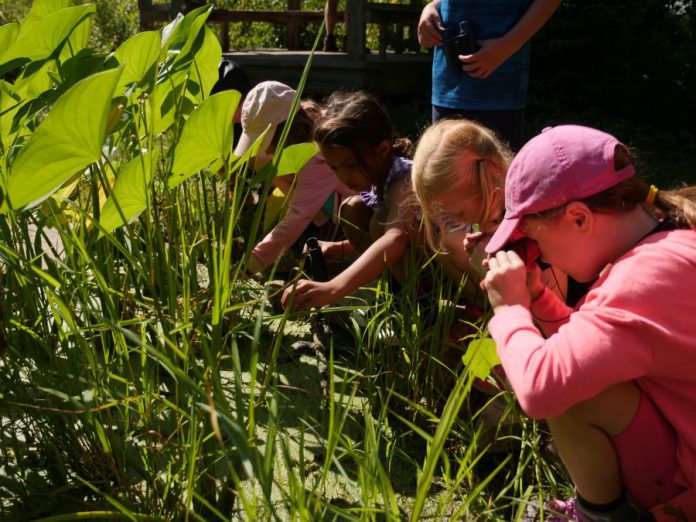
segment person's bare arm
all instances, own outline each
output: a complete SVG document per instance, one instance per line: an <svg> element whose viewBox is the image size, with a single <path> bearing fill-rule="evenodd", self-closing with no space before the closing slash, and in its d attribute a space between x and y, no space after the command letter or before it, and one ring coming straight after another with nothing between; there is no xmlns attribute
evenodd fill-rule
<svg viewBox="0 0 696 522"><path fill-rule="evenodd" d="M484 78L488 76L517 51L535 34L543 27L553 14L560 4L562 0L535 0L519 21L504 35L498 38L482 40L479 41L480 49L473 54L460 56L465 71L472 77Z"/></svg>

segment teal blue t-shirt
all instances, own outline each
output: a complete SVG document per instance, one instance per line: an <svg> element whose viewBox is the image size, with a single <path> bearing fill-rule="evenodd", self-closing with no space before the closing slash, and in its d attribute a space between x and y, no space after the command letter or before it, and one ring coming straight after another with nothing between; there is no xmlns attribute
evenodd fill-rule
<svg viewBox="0 0 696 522"><path fill-rule="evenodd" d="M487 78L472 78L460 68L449 66L442 46L435 47L433 62L432 105L454 109L483 110L515 110L524 108L527 94L529 71L529 42L506 61ZM508 32L526 12L533 0L442 0L440 13L445 32L442 37L446 39L458 35L459 21L468 20L471 24L478 40L500 37Z"/></svg>

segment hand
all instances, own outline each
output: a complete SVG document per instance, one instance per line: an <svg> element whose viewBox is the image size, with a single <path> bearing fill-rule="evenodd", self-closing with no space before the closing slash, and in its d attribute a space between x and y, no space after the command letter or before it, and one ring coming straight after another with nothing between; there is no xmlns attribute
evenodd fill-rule
<svg viewBox="0 0 696 522"><path fill-rule="evenodd" d="M462 66L463 70L473 77L480 78L486 78L491 74L506 60L514 53L514 49L510 48L505 42L504 38L497 38L477 41L481 48L474 53L469 55L460 55L459 58L464 65Z"/></svg>
<svg viewBox="0 0 696 522"><path fill-rule="evenodd" d="M496 313L504 306L521 305L528 309L531 301L527 285L527 270L523 261L514 251L499 251L496 256L489 259L483 264L490 269L481 283L481 288L487 292L490 303Z"/></svg>
<svg viewBox="0 0 696 522"><path fill-rule="evenodd" d="M530 297L530 301L536 300L546 288L541 279L541 268L536 263L527 264L527 271L526 284Z"/></svg>
<svg viewBox="0 0 696 522"><path fill-rule="evenodd" d="M483 263L486 258L485 246L492 235L480 232L466 233L463 243L465 249L469 257L470 265L475 271L478 276L478 280L483 279L484 275Z"/></svg>
<svg viewBox="0 0 696 522"><path fill-rule="evenodd" d="M425 48L429 48L442 44L442 33L444 30L441 20L440 14L433 2L430 2L424 7L419 20L417 32L419 44Z"/></svg>
<svg viewBox="0 0 696 522"><path fill-rule="evenodd" d="M291 311L299 311L314 307L320 307L335 302L335 293L331 281L327 282L319 282L303 279L295 284L286 288L281 298L281 304L285 309L292 299L292 306Z"/></svg>

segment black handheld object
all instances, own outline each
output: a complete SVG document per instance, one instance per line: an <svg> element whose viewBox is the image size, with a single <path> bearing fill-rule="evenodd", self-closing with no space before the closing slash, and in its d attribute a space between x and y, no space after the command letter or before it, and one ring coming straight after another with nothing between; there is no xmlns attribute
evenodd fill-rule
<svg viewBox="0 0 696 522"><path fill-rule="evenodd" d="M461 70L462 63L458 58L459 55L468 55L476 52L478 48L474 31L472 25L468 20L459 22L459 34L446 40L444 44L448 63L455 68Z"/></svg>
<svg viewBox="0 0 696 522"><path fill-rule="evenodd" d="M316 237L311 237L307 239L306 243L308 255L309 267L309 271L313 280L320 282L324 282L328 280L328 272L321 248L319 245Z"/></svg>

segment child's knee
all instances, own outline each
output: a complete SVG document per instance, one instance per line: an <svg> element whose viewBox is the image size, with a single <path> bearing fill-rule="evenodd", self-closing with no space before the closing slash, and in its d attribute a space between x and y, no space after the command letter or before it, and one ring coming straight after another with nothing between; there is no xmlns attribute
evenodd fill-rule
<svg viewBox="0 0 696 522"><path fill-rule="evenodd" d="M640 404L642 393L634 381L627 381L613 386L588 399L573 406L563 415L572 416L575 420L594 425L609 435L616 435L624 431L632 423Z"/></svg>

